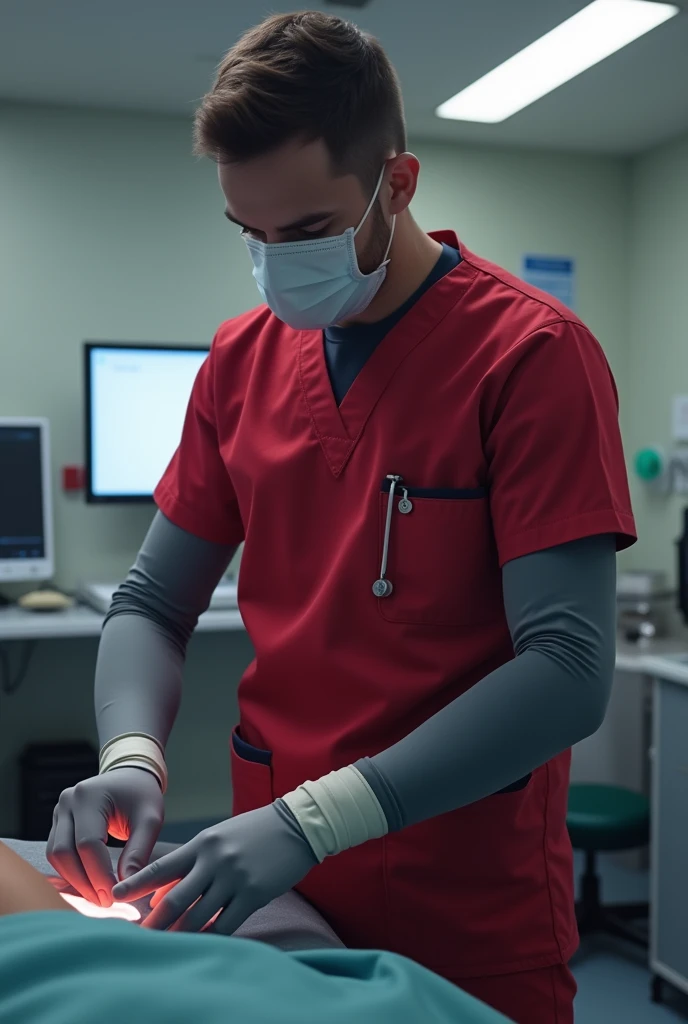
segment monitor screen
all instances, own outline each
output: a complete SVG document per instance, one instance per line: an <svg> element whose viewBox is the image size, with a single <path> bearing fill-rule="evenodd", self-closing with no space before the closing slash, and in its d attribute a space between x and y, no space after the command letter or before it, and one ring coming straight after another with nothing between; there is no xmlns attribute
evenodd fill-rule
<svg viewBox="0 0 688 1024"><path fill-rule="evenodd" d="M209 348L144 346L87 343L86 348L86 402L87 500L94 502L119 501L151 501L153 493L180 441L186 411L195 378Z"/></svg>
<svg viewBox="0 0 688 1024"><path fill-rule="evenodd" d="M0 479L4 482L0 510L0 578L25 581L35 578L49 578L52 574L52 538L50 512L50 476L48 442L48 426L46 421L15 418L0 418Z"/></svg>

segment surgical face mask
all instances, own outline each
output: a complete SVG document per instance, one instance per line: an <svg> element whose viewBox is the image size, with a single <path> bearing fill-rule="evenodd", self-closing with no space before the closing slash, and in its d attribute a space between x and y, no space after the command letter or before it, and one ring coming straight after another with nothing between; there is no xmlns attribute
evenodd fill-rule
<svg viewBox="0 0 688 1024"><path fill-rule="evenodd" d="M384 173L384 166L373 196L358 226L349 228L342 234L329 237L280 243L266 243L243 234L254 265L253 275L265 302L280 320L296 329L322 329L359 314L369 305L385 279L395 222L393 216L388 244L381 265L370 274L364 274L359 270L354 238L365 222L378 196Z"/></svg>

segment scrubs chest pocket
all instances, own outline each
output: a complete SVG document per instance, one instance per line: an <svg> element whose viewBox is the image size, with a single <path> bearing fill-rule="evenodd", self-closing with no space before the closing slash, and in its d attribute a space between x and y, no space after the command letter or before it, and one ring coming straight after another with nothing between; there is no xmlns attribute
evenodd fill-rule
<svg viewBox="0 0 688 1024"><path fill-rule="evenodd" d="M416 489L407 487L405 481L396 484L393 492L391 517L389 513L390 479L384 482L379 501L379 559L383 562L385 535L388 531L386 575L391 591L386 597L378 596L379 613L389 622L456 627L467 627L485 624L500 617L502 605L501 576L492 530L488 497L485 489Z"/></svg>
<svg viewBox="0 0 688 1024"><path fill-rule="evenodd" d="M234 816L268 805L273 802L273 787L272 782L271 753L249 745L241 737L239 732L236 728L231 735L230 746L232 787L233 791L233 808L232 812Z"/></svg>

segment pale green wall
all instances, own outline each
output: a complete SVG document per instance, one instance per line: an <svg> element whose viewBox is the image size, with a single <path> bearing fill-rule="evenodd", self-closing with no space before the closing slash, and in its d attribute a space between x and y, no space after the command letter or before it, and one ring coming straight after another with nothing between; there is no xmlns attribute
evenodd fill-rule
<svg viewBox="0 0 688 1024"><path fill-rule="evenodd" d="M610 361L621 391L625 389L628 295L628 272L630 169L625 162L593 157L483 148L424 145L416 149L423 162L420 193L413 207L423 227L454 226L468 247L518 275L524 251L574 256L578 265L576 310L599 338Z"/></svg>
<svg viewBox="0 0 688 1024"><path fill-rule="evenodd" d="M222 218L223 207L212 164L191 158L189 126L179 119L145 118L12 106L0 109L0 198L3 208L0 248L0 356L0 407L8 414L42 414L51 419L54 466L82 461L82 343L85 339L207 343L221 320L255 304L255 290L241 241ZM151 516L149 510L141 507L93 507L57 492L55 506L57 579L67 587L84 578L117 578L125 572Z"/></svg>
<svg viewBox="0 0 688 1024"><path fill-rule="evenodd" d="M0 107L0 411L5 414L39 414L52 420L54 466L82 460L81 342L85 339L166 342L208 342L220 321L258 301L242 241L222 217L222 202L212 165L191 158L189 124L182 120L5 105ZM524 250L571 255L580 263L578 311L602 340L624 395L626 386L630 173L624 162L607 159L422 144L416 148L424 166L415 212L424 228L455 227L468 246L517 273ZM192 643L183 710L168 751L171 773L167 816L172 819L225 813L228 803L226 738L235 713L235 684L251 653L245 636L198 637ZM13 698L0 697L0 835L15 826L15 757L26 741L93 736L91 686L96 641L62 641L41 645L23 690ZM148 509L91 506L56 493L57 582L68 588L81 578L118 578L126 572L151 517Z"/></svg>
<svg viewBox="0 0 688 1024"><path fill-rule="evenodd" d="M638 158L633 167L630 317L627 404L632 413L625 421L625 439L629 457L638 448L651 444L671 445L671 404L673 395L688 393L688 141L687 137ZM673 542L680 532L682 508L688 504L688 497L655 498L641 485L632 479L634 506L641 540L630 554L634 567L666 569L673 578L675 571L675 551Z"/></svg>
<svg viewBox="0 0 688 1024"><path fill-rule="evenodd" d="M189 125L183 120L0 106L0 200L2 207L0 246L0 406L6 414L42 414L51 418L55 467L82 459L81 347L84 339L209 343L218 322L258 302L243 242L222 217L223 204L212 164L191 158ZM424 170L414 211L424 227L454 226L468 245L517 273L523 250L570 254L579 259L579 311L604 344L624 391L629 182L625 166L612 160L419 145ZM151 514L137 507L92 507L57 492L55 506L58 582L70 587L81 578L117 578L126 571Z"/></svg>

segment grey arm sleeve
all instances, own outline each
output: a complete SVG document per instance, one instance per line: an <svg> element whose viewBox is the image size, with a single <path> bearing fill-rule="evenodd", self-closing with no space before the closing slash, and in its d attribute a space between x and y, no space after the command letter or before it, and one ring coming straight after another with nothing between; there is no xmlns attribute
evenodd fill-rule
<svg viewBox="0 0 688 1024"><path fill-rule="evenodd" d="M503 567L503 598L516 657L494 671L398 743L379 754L356 763L378 797L392 831L450 811L499 792L598 729L603 721L611 691L615 661L616 607L616 555L614 535L603 535L572 542L513 560Z"/></svg>
<svg viewBox="0 0 688 1024"><path fill-rule="evenodd" d="M183 668L188 641L201 614L207 609L213 592L235 553L236 547L210 543L180 529L158 512L155 517L132 569L115 594L104 625L98 653L95 681L95 708L100 747L112 738L125 732L143 732L156 738L164 749L180 704Z"/></svg>

